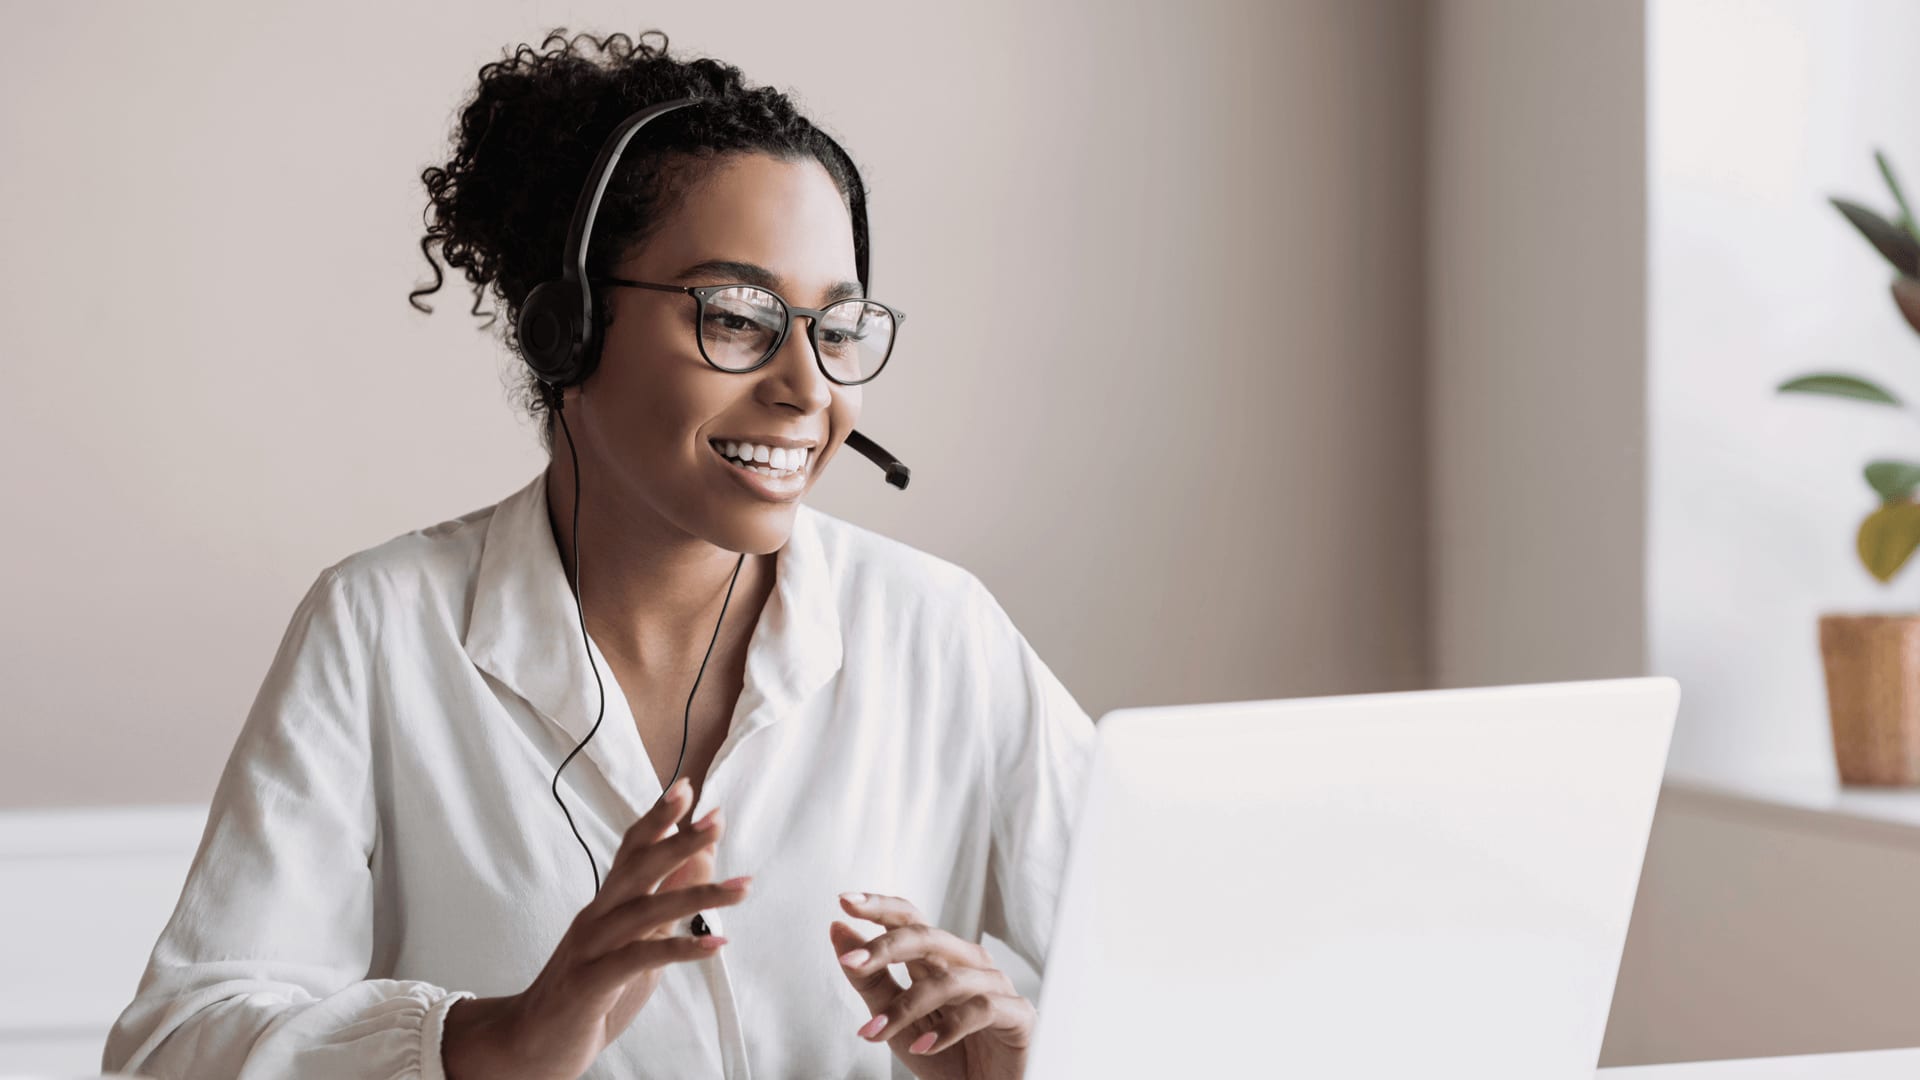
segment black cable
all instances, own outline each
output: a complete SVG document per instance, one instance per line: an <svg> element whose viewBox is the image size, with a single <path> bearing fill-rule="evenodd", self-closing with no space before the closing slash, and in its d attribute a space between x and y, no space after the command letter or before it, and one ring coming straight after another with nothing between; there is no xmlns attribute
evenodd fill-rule
<svg viewBox="0 0 1920 1080"><path fill-rule="evenodd" d="M556 769L552 790L577 840L588 857L594 880L594 892L597 897L602 881L592 852L580 834L558 791L559 775L597 731L604 717L605 693L592 652L585 625L580 589L581 572L579 550L580 473L577 451L562 406L562 391L556 389L547 395L549 403L565 434L573 467L574 491L572 512L573 594L585 651L594 675L599 695L599 708L594 725ZM663 793L677 780L688 740L691 705L713 649L745 557L744 551L738 560L708 649L689 695L683 720L683 739L673 776L663 788Z"/></svg>
<svg viewBox="0 0 1920 1080"><path fill-rule="evenodd" d="M577 452L562 409L559 405L560 396L557 391L549 398L565 433L573 463L574 488L572 537L574 570L573 592L583 640L587 640L579 589L580 571L578 548L579 529L580 479ZM588 856L594 880L594 892L597 897L601 884L597 864L558 792L559 775L597 731L604 716L605 693L589 647L588 654L589 663L593 671L600 698L599 714L592 728L556 770L552 788L555 799L560 805L576 838Z"/></svg>
<svg viewBox="0 0 1920 1080"><path fill-rule="evenodd" d="M673 776L668 781L666 787L670 787L678 777L688 740L688 734L690 727L690 711L694 696L716 643L721 621L723 620L741 568L744 562L745 552L738 559L714 632L689 696L683 716L683 739Z"/></svg>

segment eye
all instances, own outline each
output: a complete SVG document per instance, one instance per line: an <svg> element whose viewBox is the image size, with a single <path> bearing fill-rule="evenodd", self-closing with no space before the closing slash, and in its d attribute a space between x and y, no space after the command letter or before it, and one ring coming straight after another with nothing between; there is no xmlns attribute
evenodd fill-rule
<svg viewBox="0 0 1920 1080"><path fill-rule="evenodd" d="M748 334L770 334L778 332L778 317L774 312L728 306L711 305L707 310L704 321L704 332L712 334L743 335Z"/></svg>

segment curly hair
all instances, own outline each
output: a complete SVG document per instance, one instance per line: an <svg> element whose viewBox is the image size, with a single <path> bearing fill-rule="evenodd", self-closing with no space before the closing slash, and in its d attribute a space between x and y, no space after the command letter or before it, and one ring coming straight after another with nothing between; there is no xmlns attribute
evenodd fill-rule
<svg viewBox="0 0 1920 1080"><path fill-rule="evenodd" d="M664 32L644 31L637 42L623 33L569 36L563 28L549 32L538 50L526 43L479 70L479 85L461 111L450 162L421 172L430 199L420 248L435 278L408 293L409 304L430 314L421 297L439 291L445 279L431 252L436 243L447 266L461 268L475 293L471 312L492 327L502 306L510 329L532 287L557 275L575 202L604 140L623 119L650 104L683 97L702 97L703 104L659 116L623 154L605 191L589 247L589 274L607 273L674 211L690 186L722 153L759 152L790 160L817 159L828 171L850 208L867 196L833 140L800 113L790 96L769 87L749 87L739 68L714 59L669 56ZM551 452L553 419L536 377L519 363L518 403L540 424L542 444ZM491 290L496 311L481 312L482 297ZM855 213L855 251L866 247ZM520 352L511 332L501 334L511 351Z"/></svg>

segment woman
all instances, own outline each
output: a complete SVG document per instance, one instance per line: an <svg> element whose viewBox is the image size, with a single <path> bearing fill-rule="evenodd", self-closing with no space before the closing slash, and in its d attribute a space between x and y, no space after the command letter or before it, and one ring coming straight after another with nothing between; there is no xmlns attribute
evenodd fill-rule
<svg viewBox="0 0 1920 1080"><path fill-rule="evenodd" d="M977 941L989 932L1040 968L1094 728L986 589L962 568L806 507L801 500L859 419L863 383L829 361L849 339L801 314L757 367L721 362L742 321L722 299L817 309L857 292L851 175L781 93L746 86L738 69L625 38L570 40L559 32L483 69L448 167L427 169L432 245L516 318L531 287L555 275L572 206L601 142L622 119L655 102L703 99L647 124L621 159L589 244L590 276L642 284L596 290L604 319L598 363L578 386L527 385L550 452L556 425L568 446L530 484L493 506L401 536L324 569L299 605L221 778L183 894L104 1053L103 1069L167 1077L437 1077L1019 1077L1037 1016Z"/></svg>

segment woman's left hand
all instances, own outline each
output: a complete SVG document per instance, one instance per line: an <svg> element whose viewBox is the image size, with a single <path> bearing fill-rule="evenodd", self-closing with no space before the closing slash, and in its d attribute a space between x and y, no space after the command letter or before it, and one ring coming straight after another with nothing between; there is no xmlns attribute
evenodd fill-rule
<svg viewBox="0 0 1920 1080"><path fill-rule="evenodd" d="M983 946L927 924L913 904L897 897L848 893L840 897L845 911L889 929L868 942L852 927L837 920L830 925L830 937L846 976L875 1016L858 1034L872 1041L886 1040L895 1054L919 1080L1018 1080L1023 1074L1037 1014L1032 1004L1019 994ZM903 988L887 969L893 963L905 964L913 986Z"/></svg>

